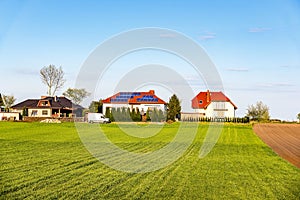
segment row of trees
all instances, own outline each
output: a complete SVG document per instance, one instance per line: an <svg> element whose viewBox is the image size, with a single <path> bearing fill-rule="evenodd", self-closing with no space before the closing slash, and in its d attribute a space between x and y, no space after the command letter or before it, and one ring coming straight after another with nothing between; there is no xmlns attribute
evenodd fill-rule
<svg viewBox="0 0 300 200"><path fill-rule="evenodd" d="M135 108L131 112L129 108L121 107L123 108L106 108L105 115L108 118L113 122L115 121L120 122L128 122L132 121L137 122L142 121L142 117L145 115L145 117L146 121L157 122L161 122L166 120L166 115L163 111L159 109L159 110L155 108L154 110L147 110L147 112L145 114L138 109L139 108Z"/></svg>

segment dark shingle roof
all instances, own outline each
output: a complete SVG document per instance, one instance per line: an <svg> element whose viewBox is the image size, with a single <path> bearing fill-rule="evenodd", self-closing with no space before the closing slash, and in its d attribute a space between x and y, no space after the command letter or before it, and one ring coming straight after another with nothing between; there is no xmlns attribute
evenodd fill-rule
<svg viewBox="0 0 300 200"><path fill-rule="evenodd" d="M26 100L15 105L11 107L14 108L20 108L27 107L31 108L33 107L37 107L37 105L39 101L38 99L30 99Z"/></svg>
<svg viewBox="0 0 300 200"><path fill-rule="evenodd" d="M29 99L12 106L13 109L21 109L25 107L28 108L41 108L45 107L56 108L72 108L72 107L76 109L80 108L84 108L82 106L75 104L72 103L68 98L64 97L44 97L46 98L38 99ZM38 104L40 100L47 100L50 102L50 106L39 106Z"/></svg>

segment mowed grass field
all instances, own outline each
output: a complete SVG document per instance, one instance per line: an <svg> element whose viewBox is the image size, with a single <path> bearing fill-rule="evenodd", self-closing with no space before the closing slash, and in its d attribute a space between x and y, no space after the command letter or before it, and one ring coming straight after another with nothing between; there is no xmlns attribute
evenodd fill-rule
<svg viewBox="0 0 300 200"><path fill-rule="evenodd" d="M80 140L73 123L51 124L29 123L21 123L0 122L0 199L55 199L59 198L64 199L300 199L300 170L279 157L255 135L251 125L225 125L217 144L209 154L203 159L199 159L199 152L208 128L208 124L200 124L197 135L192 144L182 157L169 166L153 172L139 174L122 172L110 168L100 162L87 151ZM152 137L143 139L130 136L123 133L116 124L101 125L109 139L121 148L136 152L149 152L160 148L169 143L176 134L179 123L166 125L159 133ZM95 124L83 124L83 126L100 126Z"/></svg>

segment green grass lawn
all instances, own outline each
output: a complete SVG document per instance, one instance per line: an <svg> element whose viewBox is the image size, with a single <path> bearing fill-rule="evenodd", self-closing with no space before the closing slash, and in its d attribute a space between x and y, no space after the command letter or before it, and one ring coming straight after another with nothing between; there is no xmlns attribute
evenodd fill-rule
<svg viewBox="0 0 300 200"><path fill-rule="evenodd" d="M0 160L0 199L22 199L28 197L34 199L39 198L54 199L58 198L69 199L192 199L300 199L300 170L280 158L254 134L250 125L225 125L218 142L211 152L203 159L199 159L199 151L208 128L208 124L203 124L199 126L197 135L194 141L182 157L169 166L153 172L136 174L117 171L108 167L100 162L89 153L82 144L76 131L75 125L71 123L53 124L0 122L0 149L1 155ZM116 124L101 125L108 138L121 148L135 152L150 152L158 149L168 144L174 136L179 126L175 123L164 127L159 133L152 137L143 139L130 136L123 134ZM98 126L100 125L83 124L83 126Z"/></svg>

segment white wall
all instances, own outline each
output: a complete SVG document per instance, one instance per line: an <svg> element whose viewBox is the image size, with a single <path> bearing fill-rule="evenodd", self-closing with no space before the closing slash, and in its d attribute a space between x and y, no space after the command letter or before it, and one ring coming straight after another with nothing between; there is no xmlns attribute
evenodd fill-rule
<svg viewBox="0 0 300 200"><path fill-rule="evenodd" d="M145 113L148 109L148 107L151 111L152 110L155 108L158 110L160 110L165 111L165 107L164 104L143 104L139 105L134 105L133 108L139 108L139 111L142 111L142 109Z"/></svg>
<svg viewBox="0 0 300 200"><path fill-rule="evenodd" d="M206 115L206 110L204 109L195 109L196 114L197 113L204 114Z"/></svg>
<svg viewBox="0 0 300 200"><path fill-rule="evenodd" d="M50 109L28 109L28 116L31 117L51 117L52 115L52 110ZM36 115L32 115L33 110L34 111L37 111ZM47 115L43 115L43 111L47 111Z"/></svg>
<svg viewBox="0 0 300 200"><path fill-rule="evenodd" d="M234 106L229 102L212 102L208 105L207 109L196 109L194 110L198 113L205 113L205 116L208 117L214 117L212 118L219 117L228 117L232 118L235 117L235 113Z"/></svg>
<svg viewBox="0 0 300 200"><path fill-rule="evenodd" d="M102 111L105 116L106 109L107 107L111 108L115 107L113 108L118 108L127 107L125 108L129 107L129 104L115 104L107 103L103 103L103 110Z"/></svg>
<svg viewBox="0 0 300 200"><path fill-rule="evenodd" d="M159 111L159 109L163 111L165 111L165 105L163 104L129 104L131 105L127 104L115 104L107 103L103 103L103 114L105 114L106 110L107 107L114 108L112 107L117 108L119 107L120 108L124 107L129 108L130 108L130 110L138 108L140 112L141 111L144 110L145 113L148 109L148 108L152 109L157 108Z"/></svg>
<svg viewBox="0 0 300 200"><path fill-rule="evenodd" d="M229 118L235 117L235 113L234 106L229 102L211 102L207 108L206 111L206 116L209 117L231 117Z"/></svg>
<svg viewBox="0 0 300 200"><path fill-rule="evenodd" d="M0 112L0 122L4 116L5 117L9 120L10 117L14 117L16 119L14 120L19 120L19 113L17 112Z"/></svg>

